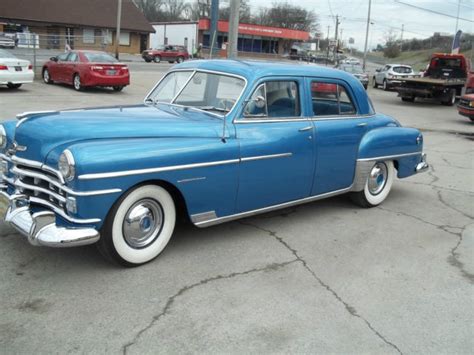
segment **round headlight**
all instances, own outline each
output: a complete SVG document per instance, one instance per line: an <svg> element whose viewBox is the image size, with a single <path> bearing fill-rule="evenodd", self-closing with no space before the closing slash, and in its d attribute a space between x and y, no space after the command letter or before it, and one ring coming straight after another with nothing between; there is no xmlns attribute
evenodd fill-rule
<svg viewBox="0 0 474 355"><path fill-rule="evenodd" d="M7 139L6 132L3 126L1 124L0 126L0 149L5 149L7 145Z"/></svg>
<svg viewBox="0 0 474 355"><path fill-rule="evenodd" d="M58 162L58 168L61 174L66 181L71 181L75 176L75 162L72 154L69 150L65 150L61 155Z"/></svg>

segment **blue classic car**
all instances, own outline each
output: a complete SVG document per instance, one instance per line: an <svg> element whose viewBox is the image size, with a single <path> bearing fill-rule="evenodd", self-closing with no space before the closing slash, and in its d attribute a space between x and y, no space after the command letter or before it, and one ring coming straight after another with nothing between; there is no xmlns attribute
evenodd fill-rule
<svg viewBox="0 0 474 355"><path fill-rule="evenodd" d="M170 239L179 213L184 213L197 227L204 227L277 209L347 193L363 208L379 205L388 195L395 177L404 178L429 168L422 151L423 139L419 130L403 127L393 118L376 113L363 87L356 78L345 72L315 66L218 60L214 61L191 61L176 66L157 84L140 105L19 114L18 121L8 121L0 125L0 217L27 237L32 245L66 247L96 243L104 256L123 265L132 266L148 262L160 254Z"/></svg>

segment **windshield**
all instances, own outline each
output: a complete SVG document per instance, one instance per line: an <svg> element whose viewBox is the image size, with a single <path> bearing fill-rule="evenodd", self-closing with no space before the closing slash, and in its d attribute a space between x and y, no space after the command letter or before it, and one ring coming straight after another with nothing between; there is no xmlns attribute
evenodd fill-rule
<svg viewBox="0 0 474 355"><path fill-rule="evenodd" d="M0 49L0 58L17 58L14 55L7 51L2 49Z"/></svg>
<svg viewBox="0 0 474 355"><path fill-rule="evenodd" d="M201 110L210 111L216 114L223 115L230 111L235 104L245 86L245 82L243 79L223 74L211 73L196 71L176 71L168 74L159 84L147 98L146 102L161 103L166 103L196 108Z"/></svg>
<svg viewBox="0 0 474 355"><path fill-rule="evenodd" d="M118 60L110 55L106 53L101 53L85 52L84 55L90 63L91 62L110 63L114 63L118 62Z"/></svg>

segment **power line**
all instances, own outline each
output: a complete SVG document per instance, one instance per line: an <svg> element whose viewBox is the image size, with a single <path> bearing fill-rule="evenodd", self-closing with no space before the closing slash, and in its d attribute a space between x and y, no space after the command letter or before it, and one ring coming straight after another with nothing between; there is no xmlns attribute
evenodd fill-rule
<svg viewBox="0 0 474 355"><path fill-rule="evenodd" d="M393 0L397 3L424 11L428 12L442 16L448 17L461 20L464 21L474 23L474 21L472 20L459 17L451 15L433 10L421 7L398 0Z"/></svg>

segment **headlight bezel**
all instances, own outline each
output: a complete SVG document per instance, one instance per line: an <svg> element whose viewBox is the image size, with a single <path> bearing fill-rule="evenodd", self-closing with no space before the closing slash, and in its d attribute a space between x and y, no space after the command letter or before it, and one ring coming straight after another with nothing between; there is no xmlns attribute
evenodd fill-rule
<svg viewBox="0 0 474 355"><path fill-rule="evenodd" d="M76 166L73 154L70 150L66 149L60 156L58 160L58 169L60 173L66 181L71 181L75 178Z"/></svg>
<svg viewBox="0 0 474 355"><path fill-rule="evenodd" d="M8 140L7 136L6 131L3 125L0 125L0 149L2 149L2 150L6 148L8 143Z"/></svg>

